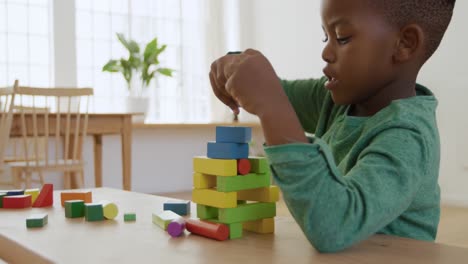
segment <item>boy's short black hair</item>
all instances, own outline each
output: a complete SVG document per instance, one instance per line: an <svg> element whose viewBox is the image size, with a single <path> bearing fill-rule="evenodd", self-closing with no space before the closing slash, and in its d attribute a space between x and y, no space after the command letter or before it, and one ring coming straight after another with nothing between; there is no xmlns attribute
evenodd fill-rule
<svg viewBox="0 0 468 264"><path fill-rule="evenodd" d="M421 26L426 36L427 40L425 50L424 62L429 59L438 47L450 22L453 12L454 5L456 0L369 0L372 6L377 7L379 11L383 14L390 23L394 24L400 28L411 23L415 23Z"/></svg>

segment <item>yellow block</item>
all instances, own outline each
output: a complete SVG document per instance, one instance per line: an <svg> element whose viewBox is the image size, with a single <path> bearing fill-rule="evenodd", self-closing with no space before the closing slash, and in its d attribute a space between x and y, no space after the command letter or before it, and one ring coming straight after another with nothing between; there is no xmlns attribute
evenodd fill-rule
<svg viewBox="0 0 468 264"><path fill-rule="evenodd" d="M40 191L38 190L40 189L26 189L24 193L26 196L27 194L31 195L32 201L32 203L33 205L38 196Z"/></svg>
<svg viewBox="0 0 468 264"><path fill-rule="evenodd" d="M108 201L100 201L103 207L103 214L106 219L111 220L109 219L114 219L118 214L118 208L116 204Z"/></svg>
<svg viewBox="0 0 468 264"><path fill-rule="evenodd" d="M277 202L279 199L279 188L274 185L269 186L271 187L266 187L254 189L244 190L238 191L237 195L237 199L240 200L256 201L261 202Z"/></svg>
<svg viewBox="0 0 468 264"><path fill-rule="evenodd" d="M219 208L233 208L237 207L237 192L219 192L215 190L211 189L194 189L192 193L192 201L198 204L206 205Z"/></svg>
<svg viewBox="0 0 468 264"><path fill-rule="evenodd" d="M275 225L274 222L274 218L264 218L266 219L261 219L253 221L245 222L243 224L243 229L246 230L257 233L264 234L270 233L274 233L274 229Z"/></svg>
<svg viewBox="0 0 468 264"><path fill-rule="evenodd" d="M193 180L194 188L197 189L204 189L216 187L216 176L196 172L194 173L193 174Z"/></svg>
<svg viewBox="0 0 468 264"><path fill-rule="evenodd" d="M237 176L237 160L233 159L210 159L205 156L193 157L193 168L195 172L212 175L219 176Z"/></svg>

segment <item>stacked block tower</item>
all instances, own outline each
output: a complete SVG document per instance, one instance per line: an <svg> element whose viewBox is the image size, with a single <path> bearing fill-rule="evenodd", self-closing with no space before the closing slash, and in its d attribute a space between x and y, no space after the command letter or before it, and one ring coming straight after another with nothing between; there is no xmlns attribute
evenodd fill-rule
<svg viewBox="0 0 468 264"><path fill-rule="evenodd" d="M193 202L197 203L197 216L202 220L225 224L229 229L229 239L241 238L244 230L260 233L274 233L274 218L276 214L276 203L279 198L279 190L277 186L271 185L271 175L266 158L249 156L249 144L251 140L252 132L250 127L230 127L218 126L216 130L216 142L208 142L207 149L207 156L194 157L193 162L194 172L193 176L194 186L192 197Z"/></svg>

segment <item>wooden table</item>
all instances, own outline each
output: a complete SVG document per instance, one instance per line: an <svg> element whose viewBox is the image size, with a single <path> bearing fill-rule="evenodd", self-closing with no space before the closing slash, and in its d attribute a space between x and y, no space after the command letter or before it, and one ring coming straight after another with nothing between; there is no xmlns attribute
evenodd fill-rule
<svg viewBox="0 0 468 264"><path fill-rule="evenodd" d="M123 190L131 190L131 156L132 134L132 117L136 115L140 115L143 113L122 112L89 112L87 134L93 136L94 146L94 163L95 185L97 187L102 187L102 136L112 134L120 134L121 139L122 151ZM11 137L21 136L21 125L20 114L14 114L11 132ZM54 115L50 115L48 116L50 127L55 127L56 119ZM26 115L27 121L25 122L31 122L32 118L32 115ZM40 121L41 115L38 113L39 124L44 123ZM49 135L53 135L54 130L49 130ZM45 129L38 125L38 130ZM42 131L38 131L38 134L45 133Z"/></svg>
<svg viewBox="0 0 468 264"><path fill-rule="evenodd" d="M54 208L32 208L21 210L12 210L0 209L0 257L8 262L29 263L134 263L138 262L147 263L264 263L376 263L380 264L391 263L468 263L468 249L427 242L389 236L377 235L343 252L332 254L320 254L312 247L290 215L282 215L275 218L276 230L275 234L262 235L246 232L241 239L220 242L187 233L182 237L173 238L151 222L151 213L162 211L162 203L168 199L164 197L104 188L92 189L94 202L104 199L116 202L120 211L117 219L98 222L87 222L82 219L65 219L64 210L60 205L59 192L55 193ZM26 229L25 220L31 213L48 212L49 222L46 227L37 229ZM137 215L137 221L133 223L123 223L123 212L135 211ZM196 211L192 204L192 212Z"/></svg>

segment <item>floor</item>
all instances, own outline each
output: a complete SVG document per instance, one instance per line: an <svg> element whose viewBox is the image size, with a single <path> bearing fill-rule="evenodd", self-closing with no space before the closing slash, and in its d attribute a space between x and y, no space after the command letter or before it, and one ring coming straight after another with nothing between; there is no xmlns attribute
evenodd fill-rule
<svg viewBox="0 0 468 264"><path fill-rule="evenodd" d="M468 208L464 207L446 206L442 206L441 211L441 216L438 233L436 241L437 242L457 246L464 247L468 248ZM177 193L163 193L158 195L176 198L180 199L191 200L191 192L179 192ZM280 201L277 205L277 215L287 215L289 214L284 202Z"/></svg>

